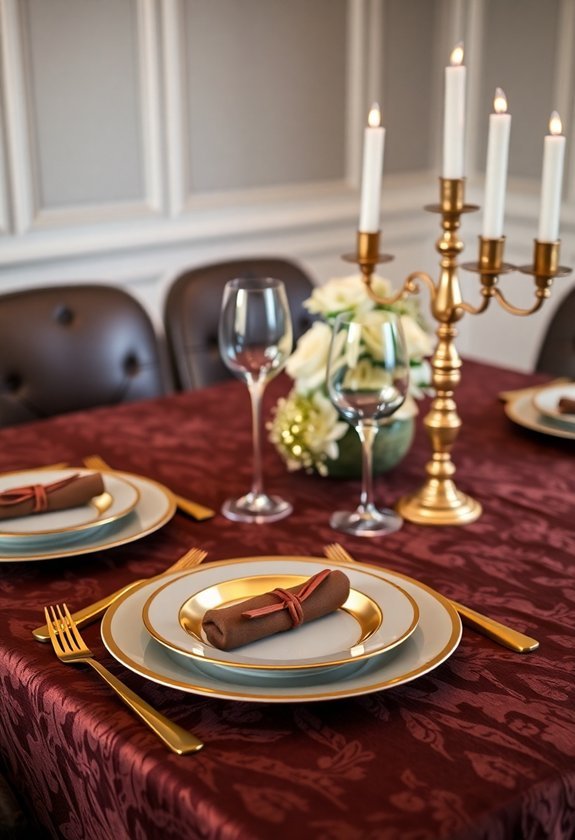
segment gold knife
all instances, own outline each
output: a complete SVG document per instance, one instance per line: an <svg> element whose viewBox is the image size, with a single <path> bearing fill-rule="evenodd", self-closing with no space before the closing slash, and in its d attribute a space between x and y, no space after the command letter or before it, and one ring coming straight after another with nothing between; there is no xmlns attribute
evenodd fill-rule
<svg viewBox="0 0 575 840"><path fill-rule="evenodd" d="M540 645L537 640L511 628L451 599L448 599L460 616L464 624L490 638L494 641L518 653L526 653L537 649ZM324 550L327 558L334 561L353 563L358 562L339 543L326 546Z"/></svg>
<svg viewBox="0 0 575 840"><path fill-rule="evenodd" d="M175 500L178 508L186 513L198 521L203 521L215 517L215 511L187 498L174 493L171 489L166 488ZM91 455L83 459L85 465L91 469L106 471L113 471L113 469L100 455Z"/></svg>
<svg viewBox="0 0 575 840"><path fill-rule="evenodd" d="M535 650L539 647L539 642L535 639L515 630L468 607L450 599L450 601L462 618L463 623L495 641L519 653L526 653Z"/></svg>

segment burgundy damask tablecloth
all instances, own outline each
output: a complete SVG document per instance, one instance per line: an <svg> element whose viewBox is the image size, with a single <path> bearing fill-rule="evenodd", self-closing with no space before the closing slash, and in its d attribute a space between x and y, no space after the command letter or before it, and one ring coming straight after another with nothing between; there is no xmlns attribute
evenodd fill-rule
<svg viewBox="0 0 575 840"><path fill-rule="evenodd" d="M360 483L287 473L271 446L266 451L267 486L292 498L295 511L289 519L265 526L236 525L220 516L201 524L179 514L160 531L137 542L93 555L0 566L0 751L42 824L56 837L125 840L205 838L325 838L331 840L455 838L569 838L575 836L575 448L572 441L538 435L513 425L505 416L496 392L536 381L517 373L468 362L457 395L463 427L454 451L459 486L483 502L484 516L470 526L435 528L409 524L384 540L340 539L358 559L394 568L538 638L542 645L531 655L518 655L467 629L452 658L427 675L405 685L352 699L304 704L258 704L204 698L162 687L124 669L105 650L95 624L84 633L96 655L150 703L200 736L207 746L199 753L182 758L169 753L90 670L59 664L49 646L36 643L30 631L41 622L43 605L65 600L76 609L129 581L163 571L192 543L207 549L211 560L262 554L320 555L324 545L339 537L327 525L330 511L357 500ZM226 496L246 490L251 477L248 393L240 383L231 382L206 390L149 402L70 415L0 432L0 470L14 470L60 461L75 462L96 451L119 468L150 476L217 509ZM420 422L414 446L402 464L375 485L387 502L420 484L429 447ZM267 408L286 384L279 380L268 389Z"/></svg>

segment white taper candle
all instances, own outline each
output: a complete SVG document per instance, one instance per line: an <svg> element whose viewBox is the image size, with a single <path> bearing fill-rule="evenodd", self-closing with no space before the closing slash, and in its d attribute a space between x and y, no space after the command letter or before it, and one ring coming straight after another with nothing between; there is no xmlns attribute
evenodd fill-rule
<svg viewBox="0 0 575 840"><path fill-rule="evenodd" d="M538 240L542 242L555 242L559 237L559 224L561 201L563 169L565 149L565 138L562 134L562 124L558 113L554 111L549 122L549 134L544 137L544 148Z"/></svg>
<svg viewBox="0 0 575 840"><path fill-rule="evenodd" d="M450 57L451 65L445 68L444 134L443 139L443 166L442 173L444 178L455 179L464 177L465 102L466 69L463 65L463 45L459 44L452 52Z"/></svg>
<svg viewBox="0 0 575 840"><path fill-rule="evenodd" d="M359 232L377 232L380 227L380 210L385 134L385 130L381 125L381 115L378 103L374 103L369 113L368 124L364 132L363 160Z"/></svg>
<svg viewBox="0 0 575 840"><path fill-rule="evenodd" d="M497 239L503 235L503 231L509 143L511 122L511 115L507 113L507 102L504 92L497 87L494 100L494 113L490 114L485 187L484 213L482 234L484 238Z"/></svg>

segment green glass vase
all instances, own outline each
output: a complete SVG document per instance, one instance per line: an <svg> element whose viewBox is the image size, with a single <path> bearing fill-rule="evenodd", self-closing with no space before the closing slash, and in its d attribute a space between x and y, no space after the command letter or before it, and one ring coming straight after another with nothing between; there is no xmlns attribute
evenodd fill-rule
<svg viewBox="0 0 575 840"><path fill-rule="evenodd" d="M405 456L409 450L412 443L415 431L415 418L393 420L387 424L380 427L374 442L373 461L374 474L382 474L396 466ZM338 441L339 455L337 459L327 459L326 465L329 477L360 479L362 472L362 463L361 442L355 429L351 425L343 438Z"/></svg>

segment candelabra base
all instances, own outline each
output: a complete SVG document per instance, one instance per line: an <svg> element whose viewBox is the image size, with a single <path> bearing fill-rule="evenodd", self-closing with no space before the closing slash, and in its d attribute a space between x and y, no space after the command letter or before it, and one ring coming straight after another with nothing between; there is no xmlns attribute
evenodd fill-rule
<svg viewBox="0 0 575 840"><path fill-rule="evenodd" d="M482 505L471 497L458 490L454 482L450 479L429 478L419 490L400 499L396 505L396 509L404 519L418 524L441 525L462 525L471 523L477 520L482 512Z"/></svg>

